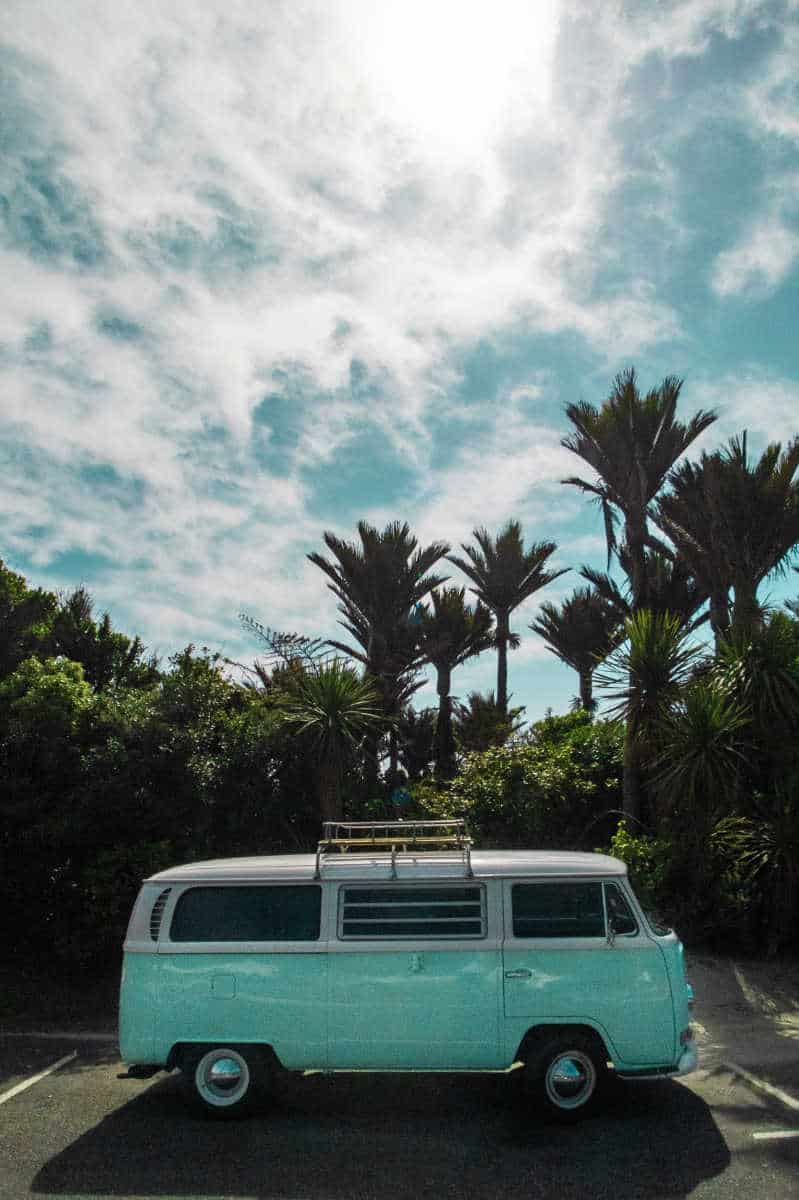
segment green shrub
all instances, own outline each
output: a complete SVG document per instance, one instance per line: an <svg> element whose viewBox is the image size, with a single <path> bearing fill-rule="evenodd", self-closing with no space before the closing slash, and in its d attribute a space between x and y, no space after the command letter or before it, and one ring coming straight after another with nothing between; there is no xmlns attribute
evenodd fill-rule
<svg viewBox="0 0 799 1200"><path fill-rule="evenodd" d="M72 972L118 962L128 921L142 881L147 877L174 864L175 860L174 848L167 840L129 845L117 845L99 852L93 862L87 866L73 889L72 902L53 918L53 954Z"/></svg>
<svg viewBox="0 0 799 1200"><path fill-rule="evenodd" d="M416 784L412 790L418 811L432 817L466 816L477 844L482 847L562 849L588 848L601 833L601 822L608 812L614 828L621 795L622 735L616 723L593 722L582 713L560 718L547 718L516 742L465 756L455 779L444 789L429 783Z"/></svg>
<svg viewBox="0 0 799 1200"><path fill-rule="evenodd" d="M668 909L672 907L666 884L671 866L672 844L669 840L631 833L624 820L621 820L608 848L609 853L627 864L630 879L636 894L645 910L659 913L665 917Z"/></svg>

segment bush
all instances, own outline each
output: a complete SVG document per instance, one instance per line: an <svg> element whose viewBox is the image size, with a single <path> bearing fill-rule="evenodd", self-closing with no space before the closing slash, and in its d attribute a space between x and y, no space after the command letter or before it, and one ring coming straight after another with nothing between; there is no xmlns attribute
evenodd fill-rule
<svg viewBox="0 0 799 1200"><path fill-rule="evenodd" d="M626 863L633 888L644 909L694 944L716 949L745 946L748 950L758 950L752 935L754 931L755 896L752 888L746 886L740 874L709 840L698 846L684 844L673 827L663 826L658 837L632 833L622 819L607 851Z"/></svg>
<svg viewBox="0 0 799 1200"><path fill-rule="evenodd" d="M422 814L437 817L465 816L477 843L483 847L563 849L587 848L600 833L600 823L607 812L618 809L621 796L622 732L614 722L592 722L587 714L571 714L565 717L550 717L534 726L528 734L514 743L465 756L457 777L443 790L429 784L418 784L412 789L416 806Z"/></svg>
<svg viewBox="0 0 799 1200"><path fill-rule="evenodd" d="M666 916L670 905L666 883L671 865L672 845L670 841L631 833L622 819L608 847L608 853L627 864L630 879L636 894L645 910Z"/></svg>
<svg viewBox="0 0 799 1200"><path fill-rule="evenodd" d="M130 915L142 881L149 876L175 864L175 850L167 840L130 845L119 845L100 852L95 860L83 873L80 889L82 902L79 920L71 928L67 937L57 947L72 966L118 956Z"/></svg>

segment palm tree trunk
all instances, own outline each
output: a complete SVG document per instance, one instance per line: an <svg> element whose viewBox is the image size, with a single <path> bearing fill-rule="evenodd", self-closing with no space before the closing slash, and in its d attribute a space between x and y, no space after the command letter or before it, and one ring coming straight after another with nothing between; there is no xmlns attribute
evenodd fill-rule
<svg viewBox="0 0 799 1200"><path fill-rule="evenodd" d="M711 594L709 603L710 623L714 635L716 651L718 650L721 638L726 637L729 633L730 620L729 613L729 600L727 591L720 590Z"/></svg>
<svg viewBox="0 0 799 1200"><path fill-rule="evenodd" d="M327 757L319 764L318 773L318 790L321 822L341 820L343 816L343 810L341 801L340 772L337 764Z"/></svg>
<svg viewBox="0 0 799 1200"><path fill-rule="evenodd" d="M399 749L397 731L393 725L389 731L389 779L393 782L398 773Z"/></svg>
<svg viewBox="0 0 799 1200"><path fill-rule="evenodd" d="M364 739L364 775L367 797L372 798L377 797L379 786L379 748L380 734L371 730Z"/></svg>
<svg viewBox="0 0 799 1200"><path fill-rule="evenodd" d="M747 640L760 630L762 623L762 611L757 601L756 587L749 578L739 578L734 581L733 588L734 601L732 626L735 632Z"/></svg>
<svg viewBox="0 0 799 1200"><path fill-rule="evenodd" d="M631 560L630 582L632 594L632 608L634 612L646 607L649 599L649 591L646 564L646 519L643 511L628 513L625 522L625 537ZM638 732L628 718L625 734L623 774L623 810L630 818L641 820L642 785Z"/></svg>
<svg viewBox="0 0 799 1200"><path fill-rule="evenodd" d="M507 650L509 635L509 613L496 612L496 640L498 656L497 693L497 706L503 714L507 715Z"/></svg>
<svg viewBox="0 0 799 1200"><path fill-rule="evenodd" d="M642 785L639 742L637 732L633 726L633 722L628 719L625 730L623 766L622 798L622 807L625 815L638 822L641 816L641 799Z"/></svg>
<svg viewBox="0 0 799 1200"><path fill-rule="evenodd" d="M647 607L649 600L649 593L646 565L646 544L647 530L645 516L637 514L628 514L625 523L625 538L630 555L631 565L630 583L632 594L632 606L634 610Z"/></svg>
<svg viewBox="0 0 799 1200"><path fill-rule="evenodd" d="M439 703L434 752L435 756L435 773L437 778L444 780L452 779L456 770L455 753L455 744L452 726L452 715L450 689L451 685L451 670L446 667L438 667L437 672L437 688Z"/></svg>
<svg viewBox="0 0 799 1200"><path fill-rule="evenodd" d="M593 673L591 667L583 667L579 672L579 682L580 700L583 708L589 712L593 711L592 679Z"/></svg>

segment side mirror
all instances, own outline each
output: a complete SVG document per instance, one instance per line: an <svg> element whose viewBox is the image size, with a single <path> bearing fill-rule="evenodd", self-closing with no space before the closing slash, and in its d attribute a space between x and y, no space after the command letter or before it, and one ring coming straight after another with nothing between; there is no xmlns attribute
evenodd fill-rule
<svg viewBox="0 0 799 1200"><path fill-rule="evenodd" d="M617 915L609 918L607 939L609 945L613 945L616 936L635 933L637 929L636 923L631 916L623 915Z"/></svg>

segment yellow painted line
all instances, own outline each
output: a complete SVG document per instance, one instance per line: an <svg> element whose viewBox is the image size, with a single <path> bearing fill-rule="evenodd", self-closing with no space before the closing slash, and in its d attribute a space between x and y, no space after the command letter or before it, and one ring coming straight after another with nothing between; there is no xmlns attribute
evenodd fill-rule
<svg viewBox="0 0 799 1200"><path fill-rule="evenodd" d="M77 1056L77 1051L73 1051L72 1053L63 1057L53 1064L44 1070L18 1084L0 1096L0 1104L4 1103L31 1087L44 1078L48 1076L75 1059Z"/></svg>
<svg viewBox="0 0 799 1200"><path fill-rule="evenodd" d="M799 1111L799 1100L775 1085L759 1078L733 1062L728 1061L721 1064L727 1069L742 1078L758 1091L778 1100L791 1110Z"/></svg>
<svg viewBox="0 0 799 1200"><path fill-rule="evenodd" d="M773 1140L790 1139L799 1137L799 1130L781 1130L783 1131L760 1132L753 1133L753 1138L759 1140Z"/></svg>

